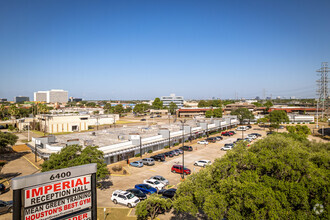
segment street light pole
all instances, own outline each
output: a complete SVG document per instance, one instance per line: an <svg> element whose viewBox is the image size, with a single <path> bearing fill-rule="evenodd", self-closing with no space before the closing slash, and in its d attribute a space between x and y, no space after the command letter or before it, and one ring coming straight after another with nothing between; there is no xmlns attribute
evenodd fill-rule
<svg viewBox="0 0 330 220"><path fill-rule="evenodd" d="M141 135L140 138L140 156L142 159L142 146Z"/></svg>
<svg viewBox="0 0 330 220"><path fill-rule="evenodd" d="M183 152L182 157L182 179L184 179L184 123L187 121L185 120L180 120L180 121L182 125L182 148Z"/></svg>

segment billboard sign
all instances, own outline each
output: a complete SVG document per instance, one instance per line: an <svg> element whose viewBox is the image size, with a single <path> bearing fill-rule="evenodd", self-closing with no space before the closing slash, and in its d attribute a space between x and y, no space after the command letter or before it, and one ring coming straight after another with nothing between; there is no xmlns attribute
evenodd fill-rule
<svg viewBox="0 0 330 220"><path fill-rule="evenodd" d="M14 178L12 183L12 187L14 191L13 196L14 206L13 219L37 220L54 219L67 219L68 215L77 215L82 218L81 212L88 213L89 211L91 216L96 217L96 164L89 164L85 165L56 170L22 177ZM87 217L83 219L89 219Z"/></svg>

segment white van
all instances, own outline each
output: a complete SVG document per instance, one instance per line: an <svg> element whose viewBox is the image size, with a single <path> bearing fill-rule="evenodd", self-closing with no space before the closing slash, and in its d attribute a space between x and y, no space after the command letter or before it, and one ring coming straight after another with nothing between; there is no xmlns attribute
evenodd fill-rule
<svg viewBox="0 0 330 220"><path fill-rule="evenodd" d="M236 130L239 131L245 131L249 129L247 126L239 126L239 128L238 126Z"/></svg>

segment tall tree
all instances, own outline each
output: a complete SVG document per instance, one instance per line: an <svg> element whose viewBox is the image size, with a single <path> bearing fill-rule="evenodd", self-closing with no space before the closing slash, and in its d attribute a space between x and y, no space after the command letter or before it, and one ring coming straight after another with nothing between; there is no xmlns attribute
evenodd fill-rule
<svg viewBox="0 0 330 220"><path fill-rule="evenodd" d="M214 114L213 115L213 111L211 108L209 111L208 109L205 113L205 117L207 118L211 118Z"/></svg>
<svg viewBox="0 0 330 220"><path fill-rule="evenodd" d="M207 107L209 106L207 102L204 100L200 100L198 103L198 107L200 108Z"/></svg>
<svg viewBox="0 0 330 220"><path fill-rule="evenodd" d="M110 174L104 161L104 156L102 151L98 150L98 146L88 146L83 149L81 145L70 145L63 148L59 153L51 154L48 160L44 161L42 165L42 172L70 167L87 164L93 163L97 163L97 171L96 175L98 180L106 178Z"/></svg>
<svg viewBox="0 0 330 220"><path fill-rule="evenodd" d="M155 98L154 102L152 104L152 108L155 109L163 109L163 103L159 98Z"/></svg>
<svg viewBox="0 0 330 220"><path fill-rule="evenodd" d="M171 114L172 115L176 114L176 109L178 108L176 104L173 102L171 102L169 106L169 111Z"/></svg>
<svg viewBox="0 0 330 220"><path fill-rule="evenodd" d="M9 113L11 116L11 117L16 119L16 118L19 114L19 110L18 109L15 105L11 105L9 108Z"/></svg>
<svg viewBox="0 0 330 220"><path fill-rule="evenodd" d="M117 104L114 108L114 113L118 114L122 114L124 111L123 105L121 104Z"/></svg>
<svg viewBox="0 0 330 220"><path fill-rule="evenodd" d="M288 133L272 135L256 142L251 148L247 148L243 143L238 144L235 148L220 159L215 160L212 165L187 178L184 182L179 185L173 205L176 211L195 215L199 214L199 218L204 219L328 219L329 213L329 202L330 184L329 165L330 157L329 150L330 144L310 142L306 139L298 140ZM323 212L315 212L314 208L319 204L323 205Z"/></svg>
<svg viewBox="0 0 330 220"><path fill-rule="evenodd" d="M5 116L5 107L2 103L0 106L0 110L2 118L2 120Z"/></svg>
<svg viewBox="0 0 330 220"><path fill-rule="evenodd" d="M229 114L233 115L237 115L237 116L239 120L241 125L243 122L243 120L247 119L249 120L254 119L254 115L246 108L239 108L234 110Z"/></svg>
<svg viewBox="0 0 330 220"><path fill-rule="evenodd" d="M213 112L213 116L216 118L221 118L222 116L222 112L223 114L222 108L216 108L218 109L214 109Z"/></svg>
<svg viewBox="0 0 330 220"><path fill-rule="evenodd" d="M155 219L159 213L163 212L169 209L172 205L172 201L169 199L161 198L161 196L157 194L152 194L152 195L148 197L149 198L138 203L135 214L138 216L138 219L148 219L150 216L150 219Z"/></svg>
<svg viewBox="0 0 330 220"><path fill-rule="evenodd" d="M280 124L285 122L289 122L289 119L286 112L283 110L275 110L271 112L270 111L269 117L271 125L271 127L276 128L278 128Z"/></svg>

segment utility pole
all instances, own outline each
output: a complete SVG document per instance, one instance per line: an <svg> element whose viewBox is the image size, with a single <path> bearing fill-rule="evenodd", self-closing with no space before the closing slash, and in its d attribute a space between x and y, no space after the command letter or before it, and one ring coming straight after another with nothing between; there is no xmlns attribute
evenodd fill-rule
<svg viewBox="0 0 330 220"><path fill-rule="evenodd" d="M328 82L329 84L328 75L329 70L328 65L328 63L326 62L322 62L322 67L318 70L316 71L320 77L320 79L316 81L318 86L317 93L318 98L321 103L322 101L322 120L324 117L325 108L327 107L328 97L329 97L328 92Z"/></svg>
<svg viewBox="0 0 330 220"><path fill-rule="evenodd" d="M183 150L182 159L182 179L184 179L184 123L187 121L185 120L180 120L180 121L182 125L182 152Z"/></svg>

